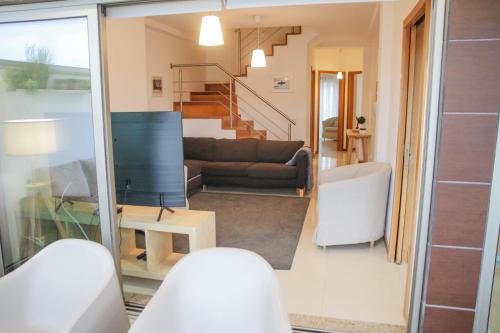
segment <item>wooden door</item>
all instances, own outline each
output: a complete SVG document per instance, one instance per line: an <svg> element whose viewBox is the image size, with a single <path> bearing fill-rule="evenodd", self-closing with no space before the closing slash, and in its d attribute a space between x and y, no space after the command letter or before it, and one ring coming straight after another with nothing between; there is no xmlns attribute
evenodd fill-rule
<svg viewBox="0 0 500 333"><path fill-rule="evenodd" d="M404 147L403 168L403 175L399 219L398 242L396 257L396 263L408 262L410 255L410 248L413 244L412 240L416 214L415 215L418 185L417 172L419 156L419 148L421 140L421 123L424 107L423 102L424 56L423 52L424 28L424 21L422 20L411 28L410 49L410 58L406 126Z"/></svg>

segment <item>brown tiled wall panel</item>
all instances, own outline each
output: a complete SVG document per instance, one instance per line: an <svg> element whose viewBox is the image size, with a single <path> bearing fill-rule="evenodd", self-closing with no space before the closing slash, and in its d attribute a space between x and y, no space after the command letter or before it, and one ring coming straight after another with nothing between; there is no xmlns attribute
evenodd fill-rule
<svg viewBox="0 0 500 333"><path fill-rule="evenodd" d="M450 0L447 52L444 65L442 113L440 124L440 141L436 156L437 166L433 198L431 236L432 246L429 252L425 303L436 307L425 306L422 333L472 333L484 236L498 127L498 115L500 108L500 0Z"/></svg>
<svg viewBox="0 0 500 333"><path fill-rule="evenodd" d="M496 0L452 0L450 8L449 25L449 39L453 40L458 39L473 39L500 38L500 22L499 18L500 12L500 1Z"/></svg>
<svg viewBox="0 0 500 333"><path fill-rule="evenodd" d="M444 248L434 247L431 252L431 256L428 283L427 292L427 304L442 305L465 308L474 308L476 303L477 287L477 283L479 279L480 266L482 251L450 248Z"/></svg>
<svg viewBox="0 0 500 333"><path fill-rule="evenodd" d="M500 98L498 82L500 75L500 40L498 41L479 41L457 42L450 42L448 46L447 57L447 61L445 67L445 74L444 89L445 94L444 107L444 112L453 112L498 113L500 109ZM496 19L500 22L500 17Z"/></svg>
<svg viewBox="0 0 500 333"><path fill-rule="evenodd" d="M441 139L439 150L438 180L445 181L491 182L492 177L494 154L498 121L498 115L488 115L452 114L450 115L444 115L442 120Z"/></svg>
<svg viewBox="0 0 500 333"><path fill-rule="evenodd" d="M474 312L457 310L425 307L425 317L423 325L423 331L426 333L468 333L472 332L474 317Z"/></svg>
<svg viewBox="0 0 500 333"><path fill-rule="evenodd" d="M487 185L444 183L437 184L436 199L436 210L434 219L433 244L453 246L473 247L482 248L483 242L487 213L490 187Z"/></svg>

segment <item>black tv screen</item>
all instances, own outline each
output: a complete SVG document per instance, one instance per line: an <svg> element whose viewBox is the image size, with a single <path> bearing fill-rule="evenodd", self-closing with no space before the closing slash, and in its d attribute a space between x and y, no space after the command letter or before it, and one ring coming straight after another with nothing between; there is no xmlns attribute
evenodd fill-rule
<svg viewBox="0 0 500 333"><path fill-rule="evenodd" d="M117 203L133 205L179 207L185 206L184 163L183 152L182 116L180 112L112 112L112 131L115 180Z"/></svg>

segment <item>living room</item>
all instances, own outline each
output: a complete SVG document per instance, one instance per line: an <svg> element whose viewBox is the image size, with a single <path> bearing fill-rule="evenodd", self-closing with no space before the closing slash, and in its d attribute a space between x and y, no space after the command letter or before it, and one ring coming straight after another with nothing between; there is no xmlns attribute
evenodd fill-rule
<svg viewBox="0 0 500 333"><path fill-rule="evenodd" d="M200 23L205 13L199 13L143 17L111 17L107 22L107 33L110 103L111 112L182 110L185 159L189 207L196 210L216 211L217 246L244 247L260 254L276 269L289 310L298 325L308 326L301 315L334 318L330 325L341 325L347 320L379 326L387 325L404 326L407 264L395 265L388 252L390 227L384 208L382 233L387 240L374 243L372 249L368 240L359 245L322 247L313 241L317 224L318 176L323 170L348 164L348 130L355 130L357 117L364 116L366 132L373 136L366 146L363 140L352 139L350 164L365 160L392 161L386 155L397 143L398 127L388 124L398 119L388 113L386 123L377 123L376 118L384 119L384 112L375 113L377 81L382 95L388 78L378 73L380 4L372 3L258 8L226 10L219 13L224 44L210 47L198 45ZM320 71L333 71L342 72L345 78L338 80L344 87L343 103L338 108L344 115L340 137L323 139L321 135L319 77ZM290 168L285 165L303 145L312 147L312 187L305 185L308 153L301 150L298 166L300 177L292 170L290 179L283 179ZM251 50L259 46L266 52L266 67L251 67ZM138 287L141 281L125 276L125 289L133 293L132 299L141 299L135 294L152 292ZM361 74L363 83L356 91L349 89L351 76ZM287 88L279 90L272 83L287 78ZM397 43L398 31L387 31L387 36ZM410 11L410 4L404 4L400 19ZM352 283L351 276L365 276L366 280ZM392 68L398 67L398 54L391 54L396 63L389 63ZM342 202L362 202L359 196ZM332 279L332 270L338 272L339 280ZM266 168L266 162L282 165ZM389 135L385 143L379 132ZM254 228L241 228L250 222ZM312 79L311 68L318 76ZM400 99L391 93L390 98Z"/></svg>
<svg viewBox="0 0 500 333"><path fill-rule="evenodd" d="M184 253L205 247L231 247L247 249L259 254L274 268L279 280L287 310L295 326L342 330L352 325L357 330L404 331L407 320L408 263L412 260L410 254L398 260L390 248L399 242L393 229L405 227L393 223L393 201L396 196L400 119L397 106L402 88L394 82L401 65L401 46L402 22L417 2L361 3L237 9L226 9L219 13L224 44L219 46L199 46L198 33L204 12L155 16L109 11L105 24L109 111L111 134L106 144L113 147L117 226L122 229L117 238L120 249L132 249L121 268L127 303L146 303L164 279L165 271L153 272L155 263L181 257L169 256L171 251ZM95 155L89 142L81 142L73 133L93 133L91 113L78 118L64 114L72 104L62 97L61 111L44 110L42 115L64 120L63 131L57 134L57 142L66 137L64 148L48 144L32 155L54 154L23 166L23 185L34 173L49 173L51 196L60 201L54 210L37 209L37 218L58 221L53 228L41 227L47 238L36 236L36 247L12 255L14 266L44 244L62 236L100 240L96 166L85 158ZM158 218L159 207L134 211L126 207L145 199L133 197L137 182L134 174L120 176L117 168L130 160L153 159L159 152L172 157L166 164L175 170L176 202L169 194L149 205L174 208L175 214L165 210ZM89 64L66 66L46 61L51 73L46 87L17 87L8 102L29 109L28 102L41 102L62 91L68 96L90 103ZM343 95L338 88L337 137L322 137L320 71L335 71L335 82L344 86ZM201 211L196 231L181 230L184 236L173 235L173 244L157 234L177 232L155 230L140 226L130 216L145 214L150 220L186 217L190 211ZM148 145L138 145L145 137L126 125L134 122L150 129L165 123L177 124ZM365 175L366 183L330 190L326 185L337 177L354 178ZM265 67L251 66L253 49L261 47L265 54ZM25 189L20 189L9 205L22 201L23 219L29 210ZM362 85L350 91L351 76L363 71ZM355 227L337 226L322 217L325 213ZM27 156L14 145L11 140L12 156ZM192 232L208 235L197 243L192 240ZM363 169L369 161L383 162L372 169ZM25 53L43 57L41 49L34 49ZM7 168L13 172L21 163L13 161ZM39 128L44 133L51 132L52 123ZM167 112L178 118L167 121L162 118ZM241 45L245 37L250 41L246 51ZM14 123L12 133L23 130ZM42 198L41 188L31 191ZM341 175L336 168L354 173ZM129 119L140 113L141 121ZM171 146L158 144L170 139ZM397 28L381 23L392 21ZM329 238L344 233L340 240ZM356 124L362 115L366 123ZM89 179L86 184L73 179ZM326 321L319 328L318 318ZM178 206L189 207L183 213ZM321 221L327 228L318 227Z"/></svg>

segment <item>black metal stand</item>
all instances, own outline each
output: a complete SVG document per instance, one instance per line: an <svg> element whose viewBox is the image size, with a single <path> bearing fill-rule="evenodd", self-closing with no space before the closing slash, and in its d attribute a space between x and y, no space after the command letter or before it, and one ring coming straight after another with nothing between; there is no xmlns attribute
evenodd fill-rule
<svg viewBox="0 0 500 333"><path fill-rule="evenodd" d="M170 208L165 205L164 194L162 193L160 193L160 210L159 214L157 218L157 222L159 222L160 221L164 210L166 210L170 212L171 213L175 213L175 211L174 210Z"/></svg>

